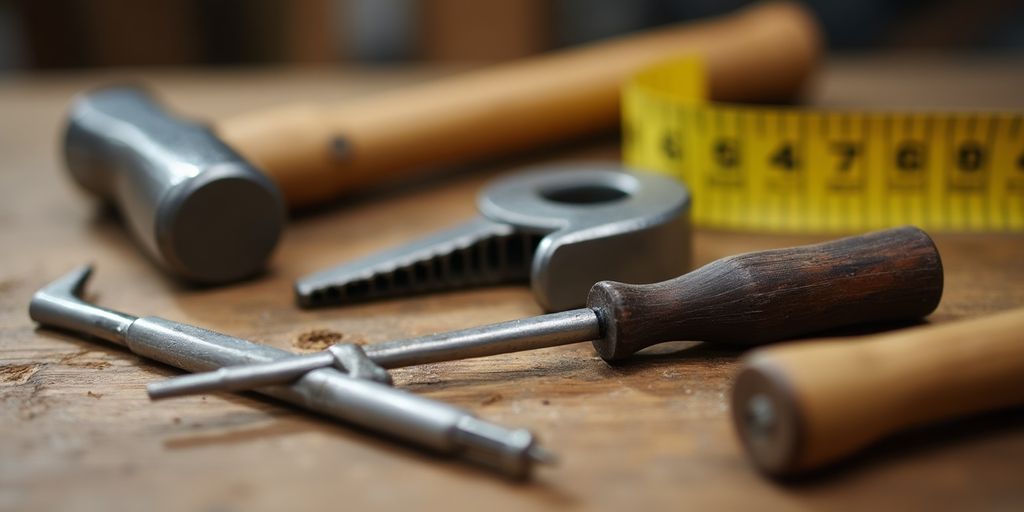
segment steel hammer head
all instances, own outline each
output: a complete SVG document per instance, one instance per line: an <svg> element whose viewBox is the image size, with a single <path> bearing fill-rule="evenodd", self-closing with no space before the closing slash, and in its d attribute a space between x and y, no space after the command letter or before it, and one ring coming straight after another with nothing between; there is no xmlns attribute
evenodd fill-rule
<svg viewBox="0 0 1024 512"><path fill-rule="evenodd" d="M67 167L76 181L90 191L117 204L127 224L139 242L152 257L175 275L200 283L222 283L246 277L260 270L276 244L285 221L284 200L274 184L223 142L208 128L195 122L173 117L158 106L146 92L133 87L112 87L92 91L78 98L70 112L64 138L64 149Z"/></svg>

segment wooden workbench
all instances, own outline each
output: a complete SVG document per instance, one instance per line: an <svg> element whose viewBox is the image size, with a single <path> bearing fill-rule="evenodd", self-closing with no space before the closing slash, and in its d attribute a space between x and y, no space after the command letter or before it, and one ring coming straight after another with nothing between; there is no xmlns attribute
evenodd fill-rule
<svg viewBox="0 0 1024 512"><path fill-rule="evenodd" d="M329 99L361 95L446 73L438 68L334 71L296 70L169 72L11 76L0 79L0 397L0 510L69 509L104 510L400 509L722 509L726 510L889 509L1022 510L1024 501L1024 410L1013 410L924 429L883 444L854 461L811 479L782 484L763 479L749 467L731 431L726 400L738 352L707 346L679 347L611 368L584 345L394 371L397 386L461 406L502 424L529 427L561 458L560 466L541 470L532 483L513 484L484 471L250 395L210 395L150 403L143 385L179 373L172 368L146 361L112 345L36 328L27 315L28 300L36 288L83 262L96 263L90 296L101 304L136 314L153 314L301 352L303 334L321 328L341 334L341 340L375 342L539 314L526 287L508 286L301 312L293 304L290 282L307 272L370 253L473 216L473 196L490 178L532 163L581 158L616 159L614 141L595 142L489 164L440 179L352 198L293 219L266 275L233 287L190 289L166 277L141 255L116 218L72 186L62 167L57 145L64 109L75 91L125 77L142 76L180 110L202 116L225 115L294 98ZM953 62L906 57L836 60L824 70L814 102L834 106L874 105L1024 107L1021 58ZM938 235L946 270L946 294L932 321L943 322L1024 305L1024 237L1017 235ZM694 243L697 264L737 252L803 243L826 238L697 231Z"/></svg>

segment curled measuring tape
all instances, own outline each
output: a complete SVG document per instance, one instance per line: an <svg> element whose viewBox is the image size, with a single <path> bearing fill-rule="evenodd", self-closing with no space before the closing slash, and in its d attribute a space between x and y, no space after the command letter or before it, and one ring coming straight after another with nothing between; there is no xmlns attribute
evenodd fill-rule
<svg viewBox="0 0 1024 512"><path fill-rule="evenodd" d="M697 226L783 232L829 232L864 230L907 224L943 231L1024 231L1024 113L834 111L710 103L706 101L704 72L698 59L687 58L658 65L636 74L623 91L623 158L631 166L670 174L687 183L693 196L693 219Z"/></svg>

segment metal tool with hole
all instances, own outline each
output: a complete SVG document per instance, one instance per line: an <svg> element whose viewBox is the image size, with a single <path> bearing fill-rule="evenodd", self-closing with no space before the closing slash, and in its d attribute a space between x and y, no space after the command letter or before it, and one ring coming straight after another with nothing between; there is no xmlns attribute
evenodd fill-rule
<svg viewBox="0 0 1024 512"><path fill-rule="evenodd" d="M529 281L539 304L547 311L560 311L584 305L590 287L602 279L637 283L656 282L690 270L689 194L679 182L661 176L638 172L626 173L617 165L593 164L540 168L496 181L484 190L477 199L480 216L460 226L413 243L304 277L296 282L295 289L299 305L310 307L492 284Z"/></svg>

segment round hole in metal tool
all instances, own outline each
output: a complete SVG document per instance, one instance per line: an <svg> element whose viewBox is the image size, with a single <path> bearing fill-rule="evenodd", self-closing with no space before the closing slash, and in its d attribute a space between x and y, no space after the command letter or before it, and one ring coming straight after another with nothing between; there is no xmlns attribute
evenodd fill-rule
<svg viewBox="0 0 1024 512"><path fill-rule="evenodd" d="M616 201L626 198L629 194L621 189L602 185L591 185L565 186L547 189L541 191L541 196L550 201L561 203L580 204L585 204L604 203Z"/></svg>

